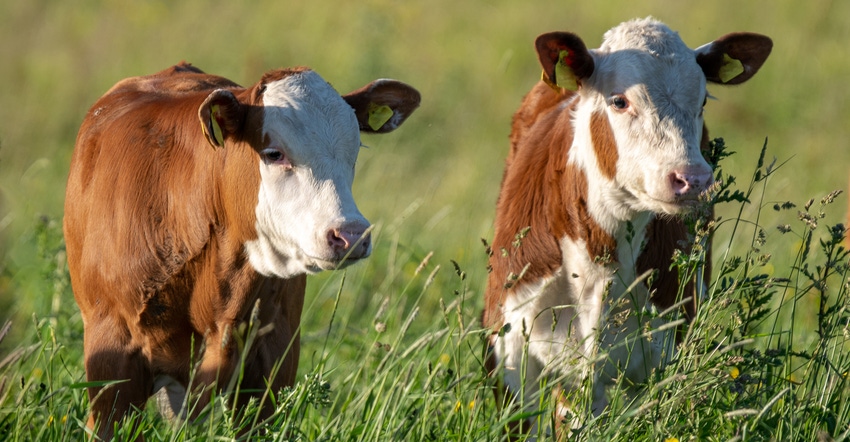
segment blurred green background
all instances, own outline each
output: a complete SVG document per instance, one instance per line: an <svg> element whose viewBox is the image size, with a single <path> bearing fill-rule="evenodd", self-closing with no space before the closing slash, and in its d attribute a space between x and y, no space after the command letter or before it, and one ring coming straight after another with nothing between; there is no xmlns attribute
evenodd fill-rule
<svg viewBox="0 0 850 442"><path fill-rule="evenodd" d="M58 248L60 237L44 235L44 225L53 233L61 223L66 175L76 132L89 106L119 79L155 72L185 59L204 70L250 86L269 68L310 65L343 94L379 77L397 78L420 89L423 105L399 131L385 136L365 136L354 189L361 211L381 230L374 258L359 267L364 279L393 270L392 257L404 252L416 263L433 250L431 262L446 266L455 259L466 272L471 293L481 293L486 280L486 260L480 238L489 238L512 114L540 73L532 43L537 34L555 30L574 31L591 47L598 47L604 31L629 18L654 15L675 29L692 48L730 32L747 30L772 36L775 50L761 71L751 82L735 87L710 87L710 93L719 99L708 104L705 118L713 135L723 137L735 154L723 167L746 183L765 138L770 137L768 155L788 162L773 179L765 205L788 200L800 204L847 185L850 61L850 1L730 1L694 2L650 0L595 2L434 0L426 2L378 0L342 1L63 1L29 0L0 3L0 270L0 320L17 317L15 328L26 327L30 314L75 314L72 300L44 296L55 291L35 243ZM760 218L770 237L776 234L772 210ZM840 197L841 211L830 214L829 223L841 222L846 198ZM318 276L311 290L329 276Z"/></svg>

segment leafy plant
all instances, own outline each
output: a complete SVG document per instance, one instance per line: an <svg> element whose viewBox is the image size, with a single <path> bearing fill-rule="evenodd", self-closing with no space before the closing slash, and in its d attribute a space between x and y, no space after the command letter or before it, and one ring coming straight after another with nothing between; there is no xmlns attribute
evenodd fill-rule
<svg viewBox="0 0 850 442"><path fill-rule="evenodd" d="M844 226L822 223L840 193L834 192L798 205L791 202L765 203L769 180L783 168L765 162L766 142L746 190L736 189L734 179L717 168L718 184L709 202L738 206L739 217L692 223L697 247L677 255L674 265L683 276L703 271L709 237L730 230L729 240L714 245L715 272L698 311L679 338L676 354L631 396L618 386L610 390L610 406L598 417L582 411L591 390L587 383L571 399L581 425L572 429L572 439L583 440L843 440L850 432L847 374L850 370L850 284ZM199 422L166 421L150 406L118 424L115 435L125 441L143 433L148 440L221 440L313 441L386 440L461 441L504 440L513 423L538 418L544 436L553 423L551 396L541 395L538 410L520 411L502 403L484 366L487 331L479 326L481 280L471 279L457 259L439 265L433 253L421 253L399 243L390 226L377 226L373 261L387 263L382 272L368 265L313 279L320 284L305 308L301 379L294 387L265 395L277 411L270 419L258 419L258 401L242 409L233 409L227 387L202 413L207 418ZM41 218L29 240L40 257L41 316L35 315L21 338L0 361L0 438L7 440L90 440L86 427L87 409L81 347L81 320L72 303L58 223ZM743 218L744 208L756 204L794 219L773 228L761 225L759 210L753 220ZM790 267L774 267L775 256L788 250L789 239L795 249ZM719 138L712 144L716 157L723 158L726 146ZM657 316L675 315L672 309ZM745 253L733 254L733 245ZM7 339L8 325L0 334Z"/></svg>

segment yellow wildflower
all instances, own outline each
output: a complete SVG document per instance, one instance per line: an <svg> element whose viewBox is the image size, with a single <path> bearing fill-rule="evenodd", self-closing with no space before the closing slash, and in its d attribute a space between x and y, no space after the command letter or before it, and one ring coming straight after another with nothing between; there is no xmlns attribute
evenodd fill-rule
<svg viewBox="0 0 850 442"><path fill-rule="evenodd" d="M462 403L459 399L455 404L454 411L456 412L460 411L462 407ZM474 409L475 405L475 400L471 400L467 405L467 408L470 410Z"/></svg>

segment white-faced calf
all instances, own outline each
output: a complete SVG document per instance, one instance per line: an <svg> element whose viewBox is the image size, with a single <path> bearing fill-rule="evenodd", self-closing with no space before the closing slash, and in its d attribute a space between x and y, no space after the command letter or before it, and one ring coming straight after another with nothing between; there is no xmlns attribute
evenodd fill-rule
<svg viewBox="0 0 850 442"><path fill-rule="evenodd" d="M677 273L668 271L673 251L686 236L684 227L675 216L689 210L712 182L713 171L700 152L707 142L702 116L707 96L706 83L739 84L752 77L768 57L772 44L768 37L747 33L729 34L695 50L689 49L675 32L651 18L625 22L606 33L601 48L589 50L578 36L564 32L542 34L535 42L544 77L524 99L513 120L510 149L497 206L490 275L486 292L484 323L493 330L492 350L509 392L523 395L526 406L534 406L539 384L549 378L569 392L594 372L593 411L598 413L607 405L605 388L620 373L637 384L672 350L664 345L675 340L656 332L650 341L636 335L648 326L645 313L653 301L671 306L677 298ZM661 270L653 289L660 290L653 298L642 283L626 291L646 268ZM518 232L526 235L517 242Z"/></svg>
<svg viewBox="0 0 850 442"><path fill-rule="evenodd" d="M90 382L118 381L107 387L89 387L92 412L88 424L105 440L111 439L113 424L134 407L141 409L157 390L170 413L186 415L186 390L199 400L189 405L200 411L209 400L213 388L224 388L239 369L243 374L239 404L270 387L275 391L294 382L299 354L299 322L304 299L305 274L344 267L370 255L369 224L356 207L352 194L355 164L361 145L360 132L382 133L394 130L419 106L420 94L408 85L392 80L377 80L343 97L315 72L305 68L274 70L248 89L183 63L150 76L129 78L118 83L94 104L85 118L76 141L66 193L64 228L73 291L83 317L86 374ZM255 319L263 326L240 368L240 342L245 342L244 326L259 303Z"/></svg>

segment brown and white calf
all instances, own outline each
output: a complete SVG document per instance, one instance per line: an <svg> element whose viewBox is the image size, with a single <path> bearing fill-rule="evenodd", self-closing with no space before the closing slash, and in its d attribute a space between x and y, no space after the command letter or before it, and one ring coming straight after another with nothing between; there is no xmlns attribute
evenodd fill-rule
<svg viewBox="0 0 850 442"><path fill-rule="evenodd" d="M89 381L117 381L112 386L88 388L92 411L89 422L105 440L112 436L113 423L133 408L143 408L149 397L159 390L167 412L185 416L187 389L197 396L196 411L209 401L212 388L223 389L239 369L244 373L241 390L256 393L293 384L299 356L299 322L304 299L306 274L344 267L370 255L369 223L359 212L352 196L355 163L361 146L360 133L394 131L419 105L419 92L395 80L377 80L343 97L315 72L305 68L274 70L248 89L183 63L155 74L122 80L99 99L86 115L76 141L66 193L64 229L73 290L84 321L85 370ZM256 320L262 327L240 368L241 343L256 303Z"/></svg>
<svg viewBox="0 0 850 442"><path fill-rule="evenodd" d="M648 341L635 333L659 324L643 315L653 301L670 306L677 300L677 272L668 270L673 252L687 232L676 216L695 206L698 195L712 183L712 169L701 154L707 135L703 122L703 109L707 96L706 83L737 84L746 81L761 67L773 45L768 37L747 33L729 34L696 50L688 49L676 32L650 18L625 22L606 33L601 48L589 50L578 36L561 31L538 36L536 46L544 77L524 99L513 120L511 144L497 206L491 266L485 301L484 324L492 329L492 349L509 391L531 405L542 381L558 382L563 390L572 391L593 371L593 411L599 413L607 404L605 389L621 371L631 382L643 382L650 370L659 365L673 339L658 332ZM653 288L660 291L652 298L643 283L628 290L645 269L661 270ZM530 227L523 239L516 235Z"/></svg>

